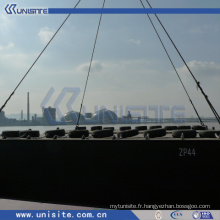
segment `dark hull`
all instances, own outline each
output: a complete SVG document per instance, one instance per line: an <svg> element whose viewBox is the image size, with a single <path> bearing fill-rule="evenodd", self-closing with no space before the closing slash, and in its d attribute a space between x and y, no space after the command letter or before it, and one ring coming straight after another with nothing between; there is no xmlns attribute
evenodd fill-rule
<svg viewBox="0 0 220 220"><path fill-rule="evenodd" d="M149 204L168 204L172 205L181 204L194 204L199 205L203 204L210 205L212 209L220 209L220 183L219 179L220 165L220 140L216 139L192 140L125 140L72 140L68 139L56 140L28 140L17 139L13 140L0 140L0 197L14 199L86 206L110 208L110 205L124 204L132 204L143 209L140 205ZM191 149L195 149L195 155L186 154L183 157L180 148Z"/></svg>

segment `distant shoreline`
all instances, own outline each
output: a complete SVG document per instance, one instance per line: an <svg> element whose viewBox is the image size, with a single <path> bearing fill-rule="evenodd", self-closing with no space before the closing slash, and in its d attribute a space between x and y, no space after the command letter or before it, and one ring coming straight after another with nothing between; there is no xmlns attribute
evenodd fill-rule
<svg viewBox="0 0 220 220"><path fill-rule="evenodd" d="M151 123L160 124L168 124L173 123L171 124L194 123L200 123L198 119L194 118L182 118L178 119L167 118L163 119L155 119L139 120L141 121L135 120L118 120L118 122L107 121L103 123L104 122L91 122L91 123L88 121L79 123L81 124L79 125L96 125L98 124L103 125L112 124L110 125L127 124L153 124ZM30 123L24 122L24 123L6 124L0 124L0 127L18 127L43 126L59 126L76 125L76 123L66 122L68 123L60 122L58 121L57 123L49 124L37 124L29 122ZM216 122L218 121L214 118L202 118L202 121L205 122Z"/></svg>

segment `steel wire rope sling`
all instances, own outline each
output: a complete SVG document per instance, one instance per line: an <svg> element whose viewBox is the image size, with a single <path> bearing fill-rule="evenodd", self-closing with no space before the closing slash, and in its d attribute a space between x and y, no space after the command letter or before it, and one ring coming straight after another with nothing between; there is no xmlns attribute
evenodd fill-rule
<svg viewBox="0 0 220 220"><path fill-rule="evenodd" d="M72 14L69 14L64 20L57 30L46 45L38 56L35 60L31 66L20 81L17 85L13 91L7 99L0 109L0 112L2 112L2 111L5 107L8 102L14 94L15 92L23 81L34 66L37 62L41 56L50 44L60 30L63 26L70 16ZM78 5L78 4L83 0L78 0L78 1L74 7L75 9Z"/></svg>
<svg viewBox="0 0 220 220"><path fill-rule="evenodd" d="M150 16L149 15L148 13L147 15L152 26L164 49L166 53L166 54L168 57L172 66L173 66L174 71L176 72L177 76L178 77L180 82L181 82L182 86L185 91L186 95L187 95L192 106L199 120L201 125L204 126L204 124L194 104L191 98L190 97L189 93L188 93L186 88L176 68L166 48L156 28ZM140 0L140 1L142 5L144 9L145 7L143 3L142 0Z"/></svg>
<svg viewBox="0 0 220 220"><path fill-rule="evenodd" d="M83 94L82 101L80 107L80 109L77 120L76 126L75 130L76 129L79 127L80 118L83 104L85 96L87 86L89 77L91 70L94 54L95 50L98 37L100 27L102 19L102 12L99 19L99 21L98 26L95 39L92 53L90 61L90 63L88 71L85 85ZM103 2L102 9L104 8L105 4L105 0Z"/></svg>
<svg viewBox="0 0 220 220"><path fill-rule="evenodd" d="M212 111L216 118L219 124L220 124L220 117L219 115L210 101L208 97L202 88L199 81L197 81L197 80L187 64L185 60L178 49L171 37L168 33L166 29L157 15L158 14L154 14L156 18L160 24L166 34L174 47L177 52L182 60L184 64L187 68L192 77L196 83L197 86L200 90L207 102ZM146 1L150 8L152 8L152 7L148 0L146 0ZM145 9L145 6L144 6L142 1L140 0L142 4L142 5Z"/></svg>

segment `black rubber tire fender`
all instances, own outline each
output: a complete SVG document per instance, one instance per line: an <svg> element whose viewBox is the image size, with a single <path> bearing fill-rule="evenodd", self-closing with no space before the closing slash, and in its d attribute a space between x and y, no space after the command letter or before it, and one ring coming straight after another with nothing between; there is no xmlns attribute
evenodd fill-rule
<svg viewBox="0 0 220 220"><path fill-rule="evenodd" d="M158 129L163 127L160 125L153 125L155 126L150 126L149 129Z"/></svg>
<svg viewBox="0 0 220 220"><path fill-rule="evenodd" d="M112 137L114 134L112 129L105 129L103 130L97 130L92 132L93 139L94 138L101 138Z"/></svg>
<svg viewBox="0 0 220 220"><path fill-rule="evenodd" d="M131 137L135 136L139 134L139 131L136 129L131 129L133 130L127 130L116 133L118 134L116 135L120 138L124 138Z"/></svg>
<svg viewBox="0 0 220 220"><path fill-rule="evenodd" d="M91 131L100 130L102 130L102 126L92 126L91 129Z"/></svg>
<svg viewBox="0 0 220 220"><path fill-rule="evenodd" d="M86 130L86 127L76 127L76 130Z"/></svg>
<svg viewBox="0 0 220 220"><path fill-rule="evenodd" d="M2 137L4 136L5 137L19 137L19 132L21 131L2 131L2 135L1 133Z"/></svg>
<svg viewBox="0 0 220 220"><path fill-rule="evenodd" d="M103 130L107 130L105 129L109 130L113 130L114 132L114 127L104 127Z"/></svg>
<svg viewBox="0 0 220 220"><path fill-rule="evenodd" d="M118 129L121 131L131 130L131 126L123 126Z"/></svg>
<svg viewBox="0 0 220 220"><path fill-rule="evenodd" d="M207 130L207 126L195 125L193 125L192 128L194 130Z"/></svg>
<svg viewBox="0 0 220 220"><path fill-rule="evenodd" d="M28 136L33 137L39 137L40 135L40 134L39 130L24 130L19 132L19 136L22 138L27 138Z"/></svg>
<svg viewBox="0 0 220 220"><path fill-rule="evenodd" d="M161 137L166 136L166 130L163 128L158 128L156 129L150 129L144 132L144 137L145 137L149 136L149 138Z"/></svg>
<svg viewBox="0 0 220 220"><path fill-rule="evenodd" d="M45 134L46 138L52 138L56 135L57 136L61 136L59 137L65 136L65 130L63 129L57 129L55 130L51 130L45 131Z"/></svg>
<svg viewBox="0 0 220 220"><path fill-rule="evenodd" d="M177 126L164 126L164 129L168 131L177 130L178 129Z"/></svg>
<svg viewBox="0 0 220 220"><path fill-rule="evenodd" d="M134 128L140 131L147 130L147 126L137 126Z"/></svg>
<svg viewBox="0 0 220 220"><path fill-rule="evenodd" d="M215 134L220 135L220 130L207 130L203 131L199 131L199 134L200 138L216 138Z"/></svg>
<svg viewBox="0 0 220 220"><path fill-rule="evenodd" d="M179 130L188 129L186 130L191 129L191 126L187 125L186 125L182 125L184 126L178 126L177 129Z"/></svg>
<svg viewBox="0 0 220 220"><path fill-rule="evenodd" d="M89 135L89 131L87 130L73 130L69 132L69 137L72 138L82 138L84 135L84 137L88 137Z"/></svg>
<svg viewBox="0 0 220 220"><path fill-rule="evenodd" d="M172 133L173 138L181 138L182 136L183 133L184 138L196 138L197 134L198 133L194 130L190 129L184 129L180 130L173 130Z"/></svg>

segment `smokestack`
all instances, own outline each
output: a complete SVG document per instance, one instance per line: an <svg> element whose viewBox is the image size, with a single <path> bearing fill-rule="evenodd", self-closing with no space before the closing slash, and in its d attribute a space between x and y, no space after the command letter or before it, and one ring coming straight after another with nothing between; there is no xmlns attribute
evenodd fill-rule
<svg viewBox="0 0 220 220"><path fill-rule="evenodd" d="M27 120L29 123L30 117L30 110L29 105L30 107L29 98L29 91L27 94Z"/></svg>
<svg viewBox="0 0 220 220"><path fill-rule="evenodd" d="M21 110L21 121L23 121L23 110Z"/></svg>

